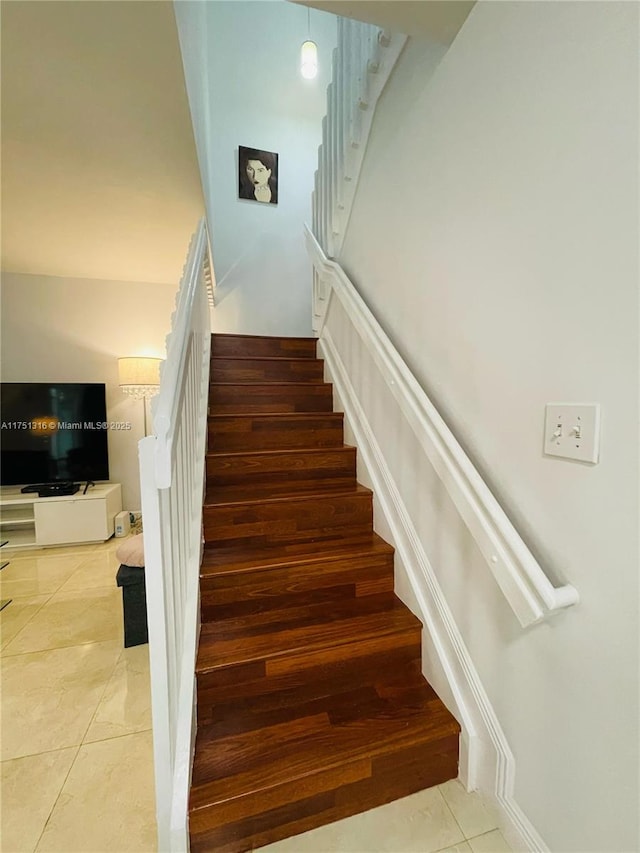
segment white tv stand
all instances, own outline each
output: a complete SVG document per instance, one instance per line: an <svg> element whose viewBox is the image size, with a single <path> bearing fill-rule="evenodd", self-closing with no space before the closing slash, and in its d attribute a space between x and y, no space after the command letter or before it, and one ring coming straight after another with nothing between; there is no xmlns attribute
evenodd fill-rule
<svg viewBox="0 0 640 853"><path fill-rule="evenodd" d="M90 487L86 495L82 494L85 485L74 495L50 497L38 497L37 493L22 494L19 487L4 487L0 489L0 542L8 541L1 550L105 541L113 535L115 515L122 510L121 484L99 483Z"/></svg>

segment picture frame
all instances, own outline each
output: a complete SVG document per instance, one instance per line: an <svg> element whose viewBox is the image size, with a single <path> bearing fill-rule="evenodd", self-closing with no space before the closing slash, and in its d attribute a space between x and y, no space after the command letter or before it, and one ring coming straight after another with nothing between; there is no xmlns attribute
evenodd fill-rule
<svg viewBox="0 0 640 853"><path fill-rule="evenodd" d="M238 146L238 198L264 204L278 204L278 165L279 157L278 153L247 146Z"/></svg>

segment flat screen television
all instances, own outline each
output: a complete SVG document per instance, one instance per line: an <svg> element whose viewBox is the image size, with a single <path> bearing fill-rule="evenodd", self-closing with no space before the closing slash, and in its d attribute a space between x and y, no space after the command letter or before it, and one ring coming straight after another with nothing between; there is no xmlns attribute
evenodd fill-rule
<svg viewBox="0 0 640 853"><path fill-rule="evenodd" d="M105 385L98 383L0 383L0 484L4 486L109 479Z"/></svg>

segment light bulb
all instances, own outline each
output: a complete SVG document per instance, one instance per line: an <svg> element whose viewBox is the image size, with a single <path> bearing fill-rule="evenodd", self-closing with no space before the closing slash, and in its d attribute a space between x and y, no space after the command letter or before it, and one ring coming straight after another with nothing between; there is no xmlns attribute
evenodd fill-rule
<svg viewBox="0 0 640 853"><path fill-rule="evenodd" d="M300 61L300 69L302 77L306 79L313 79L317 76L318 70L318 56L317 45L312 41L308 40L302 43Z"/></svg>

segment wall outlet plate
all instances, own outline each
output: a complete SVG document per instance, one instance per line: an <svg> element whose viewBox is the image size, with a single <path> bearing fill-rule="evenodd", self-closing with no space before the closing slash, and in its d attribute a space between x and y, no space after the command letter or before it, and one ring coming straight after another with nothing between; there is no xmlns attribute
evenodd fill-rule
<svg viewBox="0 0 640 853"><path fill-rule="evenodd" d="M597 464L599 456L600 426L600 405L593 403L547 403L545 414L544 454Z"/></svg>

